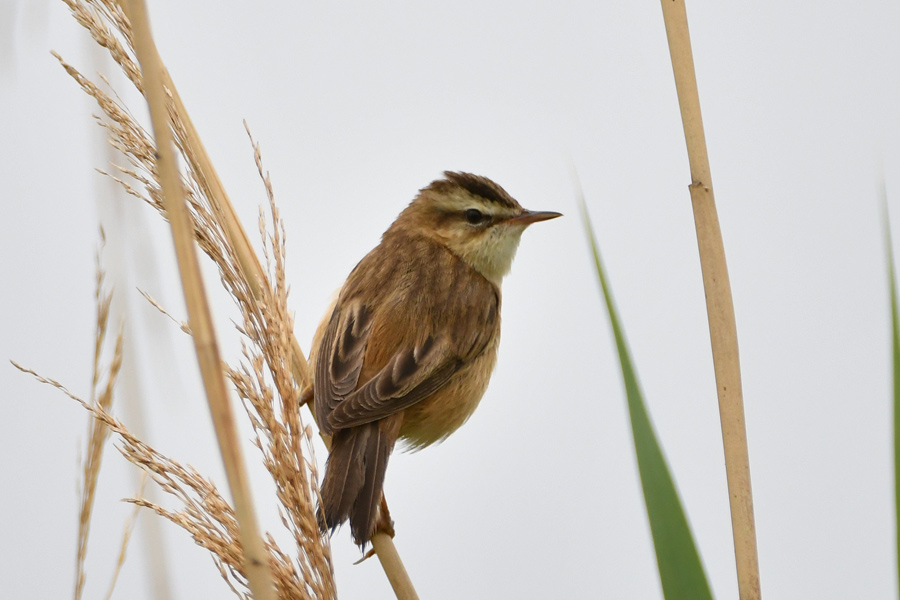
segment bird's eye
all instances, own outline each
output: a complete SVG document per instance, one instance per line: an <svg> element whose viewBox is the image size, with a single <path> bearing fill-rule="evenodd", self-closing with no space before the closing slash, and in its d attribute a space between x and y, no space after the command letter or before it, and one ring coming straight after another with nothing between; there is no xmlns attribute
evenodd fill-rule
<svg viewBox="0 0 900 600"><path fill-rule="evenodd" d="M464 215L468 223L475 225L482 223L485 219L485 215L477 209L471 208L465 211Z"/></svg>

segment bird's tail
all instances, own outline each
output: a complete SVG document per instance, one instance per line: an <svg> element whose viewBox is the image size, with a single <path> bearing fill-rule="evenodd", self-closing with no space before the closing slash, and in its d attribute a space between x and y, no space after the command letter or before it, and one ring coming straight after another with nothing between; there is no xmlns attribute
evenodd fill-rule
<svg viewBox="0 0 900 600"><path fill-rule="evenodd" d="M394 419L388 419L336 432L332 440L332 448L326 464L326 470L321 490L321 503L318 515L320 529L324 532L335 528L349 519L353 538L356 544L363 546L371 539L375 529L378 505L381 499L386 466L397 437L399 422L393 424Z"/></svg>

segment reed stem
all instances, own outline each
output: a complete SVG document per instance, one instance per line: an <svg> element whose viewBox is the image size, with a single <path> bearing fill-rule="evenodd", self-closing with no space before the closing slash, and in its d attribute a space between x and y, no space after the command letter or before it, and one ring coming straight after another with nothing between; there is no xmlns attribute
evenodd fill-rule
<svg viewBox="0 0 900 600"><path fill-rule="evenodd" d="M688 152L692 182L689 186L697 235L703 282L705 291L724 448L740 600L758 600L760 596L759 569L740 369L735 317L722 237L717 215L704 132L684 0L662 0L662 7Z"/></svg>
<svg viewBox="0 0 900 600"><path fill-rule="evenodd" d="M239 525L244 572L254 600L275 600L276 595L269 559L258 526L235 420L229 399L220 355L198 262L191 223L175 156L163 65L151 35L146 9L143 0L124 0L123 7L132 25L136 55L141 67L145 94L150 110L156 147L156 166L167 215L171 226L192 335L203 381Z"/></svg>

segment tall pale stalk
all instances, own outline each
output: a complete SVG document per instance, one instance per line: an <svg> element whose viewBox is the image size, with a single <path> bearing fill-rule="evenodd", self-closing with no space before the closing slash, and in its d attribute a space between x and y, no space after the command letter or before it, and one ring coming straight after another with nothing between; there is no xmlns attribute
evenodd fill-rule
<svg viewBox="0 0 900 600"><path fill-rule="evenodd" d="M739 590L741 600L758 600L760 596L759 570L742 391L737 337L734 310L722 238L717 215L701 113L684 0L662 0L662 7L687 146L691 175L690 191L697 234L702 274L706 298L724 448Z"/></svg>
<svg viewBox="0 0 900 600"><path fill-rule="evenodd" d="M194 244L193 231L176 162L162 63L151 35L145 6L142 0L126 0L123 5L132 26L136 55L141 67L145 96L149 105L156 147L156 161L166 213L171 226L192 335L204 385L238 521L245 574L255 600L275 600L275 587L268 558L257 522L247 474L241 450L241 441L229 400L224 372Z"/></svg>

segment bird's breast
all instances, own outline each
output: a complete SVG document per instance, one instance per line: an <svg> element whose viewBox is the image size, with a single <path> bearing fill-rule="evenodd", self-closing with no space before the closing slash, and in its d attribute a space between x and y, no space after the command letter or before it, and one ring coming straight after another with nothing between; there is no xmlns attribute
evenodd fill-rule
<svg viewBox="0 0 900 600"><path fill-rule="evenodd" d="M486 390L496 363L500 335L496 335L482 353L458 371L442 389L404 411L400 435L410 450L417 450L443 440L465 423L477 407Z"/></svg>

